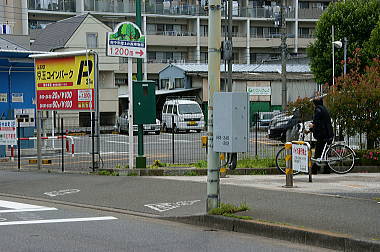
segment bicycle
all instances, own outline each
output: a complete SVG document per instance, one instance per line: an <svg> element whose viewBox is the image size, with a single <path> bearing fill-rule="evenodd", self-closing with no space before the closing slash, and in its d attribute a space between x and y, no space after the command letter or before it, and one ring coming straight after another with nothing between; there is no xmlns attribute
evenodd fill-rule
<svg viewBox="0 0 380 252"><path fill-rule="evenodd" d="M345 174L349 172L354 168L355 162L355 152L347 145L343 142L333 142L330 144L326 143L323 150L321 157L316 159L312 158L311 157L311 161L315 163L319 166L323 166L327 165L332 171L338 174ZM276 167L285 175L286 164L285 159L286 154L285 147L282 147L276 155ZM293 175L299 174L299 171L293 171Z"/></svg>

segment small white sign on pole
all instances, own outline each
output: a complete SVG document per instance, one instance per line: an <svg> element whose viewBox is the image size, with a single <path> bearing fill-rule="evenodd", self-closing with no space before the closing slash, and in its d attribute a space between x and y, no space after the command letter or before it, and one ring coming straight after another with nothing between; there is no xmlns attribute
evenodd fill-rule
<svg viewBox="0 0 380 252"><path fill-rule="evenodd" d="M307 145L305 144L300 144L292 143L292 164L293 170L302 172L307 173L308 171L308 166L309 160L308 155L309 149Z"/></svg>
<svg viewBox="0 0 380 252"><path fill-rule="evenodd" d="M14 120L0 120L0 145L17 145L16 125L16 121Z"/></svg>

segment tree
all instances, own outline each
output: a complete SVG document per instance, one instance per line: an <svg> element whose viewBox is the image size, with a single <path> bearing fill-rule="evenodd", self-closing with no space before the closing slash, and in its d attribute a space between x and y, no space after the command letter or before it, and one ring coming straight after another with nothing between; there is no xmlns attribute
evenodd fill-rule
<svg viewBox="0 0 380 252"><path fill-rule="evenodd" d="M364 51L366 55L366 59L369 60L380 56L380 18L375 28L372 30L371 35L368 41L364 43Z"/></svg>
<svg viewBox="0 0 380 252"><path fill-rule="evenodd" d="M354 57L350 61L351 69L349 73L345 76L338 77L335 86L330 89L327 98L327 104L332 118L336 120L344 133L350 136L360 133L365 133L367 137L367 148L370 149L374 148L376 141L380 141L380 57L374 58L369 67L365 67L364 73L360 73L361 60L360 62L361 50L357 48L354 52Z"/></svg>
<svg viewBox="0 0 380 252"><path fill-rule="evenodd" d="M370 39L371 33L378 23L380 15L380 0L345 0L347 1L332 2L321 16L316 26L316 41L307 49L308 55L311 59L311 71L313 72L316 82L320 84L332 83L332 26L334 26L334 40L343 40L345 36L348 40L348 48L347 46L348 57L352 57L352 52L357 48L363 48L363 45ZM343 49L337 49L334 56L335 60L335 76L341 75L343 71L340 61L343 60ZM365 65L369 62L363 61L359 71L364 71Z"/></svg>

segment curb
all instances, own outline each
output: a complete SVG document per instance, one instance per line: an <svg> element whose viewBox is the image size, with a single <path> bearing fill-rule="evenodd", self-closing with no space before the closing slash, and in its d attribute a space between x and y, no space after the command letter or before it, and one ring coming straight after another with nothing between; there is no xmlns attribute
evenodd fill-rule
<svg viewBox="0 0 380 252"><path fill-rule="evenodd" d="M222 216L208 215L200 215L196 216L176 217L162 217L159 219L163 219L188 224L229 231L251 234L276 239L285 240L306 245L314 246L337 250L350 251L380 251L380 242L370 241L372 240L357 239L347 235L334 233L326 231L318 230L271 223L254 220L241 220Z"/></svg>

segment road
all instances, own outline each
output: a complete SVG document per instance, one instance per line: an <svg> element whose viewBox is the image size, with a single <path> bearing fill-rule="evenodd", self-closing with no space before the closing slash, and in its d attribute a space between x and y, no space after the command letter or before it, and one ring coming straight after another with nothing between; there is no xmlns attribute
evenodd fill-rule
<svg viewBox="0 0 380 252"><path fill-rule="evenodd" d="M322 175L315 176L313 184L309 183L306 175L296 176L295 181L296 188L284 190L285 176L246 176L242 178L232 176L226 180L222 179L220 186L222 202L236 204L247 203L256 219L273 221L277 223L291 223L295 225L307 227L311 225L318 229L326 229L326 224L332 232L340 233L354 225L359 237L372 237L379 232L380 221L378 217L378 204L372 200L380 198L379 181L380 176L372 174ZM59 174L32 172L20 172L0 171L0 191L3 195L15 195L75 204L94 205L104 208L112 208L124 210L131 214L158 217L183 216L205 214L206 196L206 178L186 176L180 177L134 177L92 176L76 174ZM335 213L326 223L314 221L327 219L323 210L330 211L333 208ZM298 218L284 214L284 209L290 209ZM317 206L312 213L305 210L305 206ZM355 192L348 197L344 197L344 193ZM280 201L281 207L277 207Z"/></svg>
<svg viewBox="0 0 380 252"><path fill-rule="evenodd" d="M312 247L295 244L289 242L255 236L215 230L149 218L117 213L110 211L102 211L79 207L68 206L63 204L43 202L36 200L30 200L0 196L0 235L1 251L13 252L32 251L93 251L207 251L216 251L221 252L226 251L310 251ZM328 251L319 248L318 251Z"/></svg>

